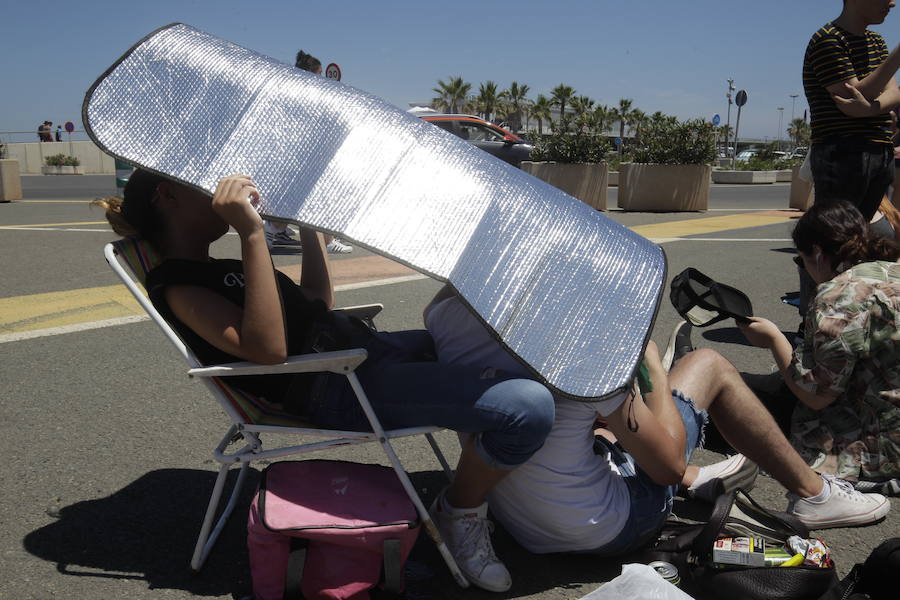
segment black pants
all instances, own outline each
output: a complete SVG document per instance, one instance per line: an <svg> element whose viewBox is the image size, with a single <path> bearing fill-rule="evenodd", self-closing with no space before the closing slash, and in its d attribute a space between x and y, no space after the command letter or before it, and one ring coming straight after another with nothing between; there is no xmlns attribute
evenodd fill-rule
<svg viewBox="0 0 900 600"><path fill-rule="evenodd" d="M894 177L894 160L892 145L845 139L812 145L810 159L814 182L815 204L826 204L842 200L847 201L856 206L868 222L877 210Z"/></svg>
<svg viewBox="0 0 900 600"><path fill-rule="evenodd" d="M858 208L867 222L873 217L894 178L894 154L892 145L845 138L812 145L810 159L814 182L815 203L823 205L843 200L849 202ZM801 265L799 269L800 287L799 310L801 316L805 316L810 302L815 293L816 285Z"/></svg>

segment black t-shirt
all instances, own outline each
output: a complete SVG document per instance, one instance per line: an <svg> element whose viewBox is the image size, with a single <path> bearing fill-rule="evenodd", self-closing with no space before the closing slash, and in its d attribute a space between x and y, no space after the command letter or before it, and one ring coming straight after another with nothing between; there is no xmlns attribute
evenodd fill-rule
<svg viewBox="0 0 900 600"><path fill-rule="evenodd" d="M170 324L203 365L236 362L243 360L218 349L198 335L175 316L165 299L164 288L171 285L193 285L206 288L222 296L242 308L244 304L244 279L242 262L234 259L212 259L208 262L179 259L168 259L147 274L146 287L151 301L166 321ZM309 300L295 283L287 276L276 270L277 281L284 305L288 350L289 355L309 352L309 337L314 323L332 324L332 314L322 300ZM293 384L292 393L298 391L298 376L310 384L313 374L285 374L229 377L228 382L245 391L271 402L281 403L285 401L285 394L289 386Z"/></svg>

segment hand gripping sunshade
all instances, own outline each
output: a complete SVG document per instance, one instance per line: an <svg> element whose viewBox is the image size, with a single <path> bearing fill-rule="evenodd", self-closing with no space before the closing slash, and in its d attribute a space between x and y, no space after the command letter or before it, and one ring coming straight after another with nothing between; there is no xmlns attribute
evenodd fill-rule
<svg viewBox="0 0 900 600"><path fill-rule="evenodd" d="M448 281L505 346L553 390L572 399L597 400L619 391L630 382L654 322L665 277L665 258L660 248L573 198L444 131L362 91L300 70L179 23L154 31L118 60L88 91L83 108L84 123L91 138L111 155L211 193L221 177L234 173L251 173L260 191L264 215L334 233L439 280Z"/></svg>

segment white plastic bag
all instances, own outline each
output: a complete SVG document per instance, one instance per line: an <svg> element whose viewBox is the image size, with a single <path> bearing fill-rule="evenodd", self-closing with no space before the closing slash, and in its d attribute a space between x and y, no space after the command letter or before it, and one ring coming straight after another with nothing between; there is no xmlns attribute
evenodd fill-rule
<svg viewBox="0 0 900 600"><path fill-rule="evenodd" d="M620 575L580 599L580 600L692 600L694 599L661 577L653 568L643 564L624 564Z"/></svg>

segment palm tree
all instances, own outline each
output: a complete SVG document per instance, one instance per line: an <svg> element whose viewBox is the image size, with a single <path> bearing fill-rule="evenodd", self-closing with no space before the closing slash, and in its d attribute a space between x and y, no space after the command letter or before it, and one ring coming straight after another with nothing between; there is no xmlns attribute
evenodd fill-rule
<svg viewBox="0 0 900 600"><path fill-rule="evenodd" d="M641 131L649 122L648 116L643 111L636 109L632 111L629 123L632 129L632 134L635 139L639 140L641 135Z"/></svg>
<svg viewBox="0 0 900 600"><path fill-rule="evenodd" d="M612 109L605 105L600 105L593 108L592 123L592 127L595 134L600 135L606 135L614 119L612 113Z"/></svg>
<svg viewBox="0 0 900 600"><path fill-rule="evenodd" d="M619 122L619 138L623 141L619 145L619 155L621 156L623 153L625 142L624 143L625 129L631 117L633 100L629 99L619 99L619 105L613 109L614 119Z"/></svg>
<svg viewBox="0 0 900 600"><path fill-rule="evenodd" d="M507 117L510 123L515 132L521 129L522 106L526 101L526 96L530 89L528 85L512 81L508 89L501 92L501 97L510 103L510 111Z"/></svg>
<svg viewBox="0 0 900 600"><path fill-rule="evenodd" d="M795 147L804 146L809 146L811 131L810 125L802 118L796 118L791 121L787 130L788 135L794 140Z"/></svg>
<svg viewBox="0 0 900 600"><path fill-rule="evenodd" d="M542 127L543 120L551 121L551 113L552 101L540 93L531 108L530 115L538 121L538 132L541 136L543 134Z"/></svg>
<svg viewBox="0 0 900 600"><path fill-rule="evenodd" d="M551 89L552 98L551 105L560 107L560 119L557 127L553 128L562 131L566 130L567 122L567 118L565 113L566 105L575 95L575 91L572 87L561 84L552 90Z"/></svg>
<svg viewBox="0 0 900 600"><path fill-rule="evenodd" d="M460 105L467 97L471 88L471 84L467 83L460 77L451 77L446 84L443 80L438 80L438 86L432 89L439 94L439 98L435 99L435 103L451 113L458 113Z"/></svg>
<svg viewBox="0 0 900 600"><path fill-rule="evenodd" d="M497 84L490 80L480 84L479 93L477 98L480 104L480 108L484 116L485 120L490 121L494 112L494 108L497 103L498 97Z"/></svg>
<svg viewBox="0 0 900 600"><path fill-rule="evenodd" d="M576 116L575 121L576 127L580 130L586 128L591 128L593 121L593 107L596 101L586 96L579 96L572 99L571 104L573 110Z"/></svg>

